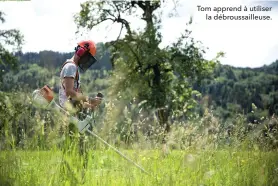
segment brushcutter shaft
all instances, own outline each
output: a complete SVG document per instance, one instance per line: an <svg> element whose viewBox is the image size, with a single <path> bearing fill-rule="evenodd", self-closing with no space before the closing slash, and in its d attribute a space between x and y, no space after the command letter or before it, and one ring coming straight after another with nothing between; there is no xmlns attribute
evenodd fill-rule
<svg viewBox="0 0 278 186"><path fill-rule="evenodd" d="M142 171L148 174L150 174L146 171L140 166L136 163L134 162L123 154L118 150L114 147L109 144L101 138L96 134L93 132L87 129L88 134L89 133L98 139L105 144L111 148L121 156L127 160L138 168Z"/></svg>

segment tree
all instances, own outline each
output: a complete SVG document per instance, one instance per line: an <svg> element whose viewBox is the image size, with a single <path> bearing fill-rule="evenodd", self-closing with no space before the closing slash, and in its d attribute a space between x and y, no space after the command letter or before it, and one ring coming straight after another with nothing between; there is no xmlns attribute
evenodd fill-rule
<svg viewBox="0 0 278 186"><path fill-rule="evenodd" d="M0 69L1 71L0 76L0 80L2 80L2 77L4 73L8 70L17 68L17 63L18 61L16 57L10 52L6 49L5 49L4 45L8 46L13 47L12 49L13 51L17 50L21 50L21 46L23 42L23 35L21 35L20 31L15 29L12 29L8 30L0 30ZM5 22L4 16L5 14L4 13L0 11L0 22L3 23Z"/></svg>
<svg viewBox="0 0 278 186"><path fill-rule="evenodd" d="M92 29L102 23L108 21L121 24L123 26L117 39L106 44L111 52L111 61L114 69L113 76L118 81L113 81L114 85L112 89L117 94L128 91L130 97L134 96L140 101L144 102L143 106L147 109L156 109L159 123L164 130L164 137L170 129L170 124L168 121L170 116L179 117L185 114L193 105L192 93L193 93L191 86L194 80L200 80L213 70L217 58L213 61L205 60L203 56L204 50L198 47L199 42L190 37L191 31L185 29L185 33L173 44L164 48L158 47L162 40L162 36L160 32L161 24L161 17L159 13L163 11L160 1L133 1L129 2L123 1L87 1L81 5L81 11L75 17L75 21L79 28L83 28ZM140 32L133 31L131 25L125 17L135 15L130 12L143 11L141 18L146 24L145 29ZM124 27L127 33L121 38L121 34ZM191 19L188 24L193 23Z"/></svg>

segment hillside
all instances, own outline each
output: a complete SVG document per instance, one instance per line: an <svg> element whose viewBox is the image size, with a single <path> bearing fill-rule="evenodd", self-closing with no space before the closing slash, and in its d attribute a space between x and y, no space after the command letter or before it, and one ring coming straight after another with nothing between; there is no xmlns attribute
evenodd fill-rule
<svg viewBox="0 0 278 186"><path fill-rule="evenodd" d="M199 85L195 84L194 88L209 98L207 102L208 106L211 106L217 110L219 115L220 115L225 119L236 113L242 113L247 114L250 121L259 120L261 117L269 115L277 114L278 108L278 60L269 65L258 68L237 68L226 65L218 65L215 69L212 77L204 81ZM256 110L255 115L251 112Z"/></svg>
<svg viewBox="0 0 278 186"><path fill-rule="evenodd" d="M237 68L226 65L217 65L211 77L203 81L199 84L193 82L193 88L201 92L203 96L196 111L201 115L204 113L204 109L208 107L214 110L216 115L225 120L237 113L243 113L248 115L248 120L252 122L260 121L260 118L273 115L278 113L278 59L271 64L258 68ZM43 51L38 53L33 52L29 53L19 53L15 54L19 57L20 66L18 71L14 73L10 72L6 74L0 89L6 91L11 91L15 89L32 89L37 88L47 83L51 84L57 89L59 68L66 59L70 58L74 53L62 53L50 51ZM108 74L106 72L113 69L109 57L109 53L103 50L104 45L100 42L99 46L100 50L98 58L99 62L92 67L86 74L82 76L84 84L90 83L88 89L104 89L107 84L100 80ZM53 76L54 73L57 77ZM256 110L256 112L251 112Z"/></svg>

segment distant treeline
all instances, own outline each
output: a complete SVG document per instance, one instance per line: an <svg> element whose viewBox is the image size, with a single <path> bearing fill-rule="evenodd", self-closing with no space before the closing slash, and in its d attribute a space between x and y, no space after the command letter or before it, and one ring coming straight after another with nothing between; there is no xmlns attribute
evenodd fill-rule
<svg viewBox="0 0 278 186"><path fill-rule="evenodd" d="M208 106L212 106L222 118L226 119L235 113L239 113L248 115L248 120L251 122L259 122L264 117L270 116L278 114L278 60L269 65L265 65L259 68L237 68L226 65L218 65L215 69L212 77L203 81L201 84L195 84L194 88L202 93Z"/></svg>
<svg viewBox="0 0 278 186"><path fill-rule="evenodd" d="M248 120L253 123L259 122L264 117L268 117L278 113L278 59L270 65L266 65L259 68L238 68L226 65L217 65L212 76L199 83L194 83L194 89L202 93L202 98L198 100L200 104L196 110L201 116L208 107L215 111L216 115L224 120L228 119L237 113L248 115ZM47 83L57 86L59 71L61 66L65 61L73 56L73 53L63 53L51 51L42 51L40 52L17 53L15 54L19 59L19 67L17 71L13 72L9 72L4 75L2 83L0 85L1 90L7 92L17 89L28 90L37 88ZM99 43L98 46L99 49L97 57L99 61L82 77L85 86L89 85L88 89L104 89L108 84L103 81L105 77L112 68L109 51L106 50L103 43ZM95 83L98 85L93 85Z"/></svg>

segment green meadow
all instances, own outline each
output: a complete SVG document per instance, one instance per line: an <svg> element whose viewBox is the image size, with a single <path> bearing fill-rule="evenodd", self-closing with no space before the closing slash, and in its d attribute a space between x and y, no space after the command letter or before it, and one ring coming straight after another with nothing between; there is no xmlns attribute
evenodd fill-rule
<svg viewBox="0 0 278 186"><path fill-rule="evenodd" d="M149 174L145 173L132 164L127 161L110 149L104 149L102 150L90 150L86 169L82 167L84 159L74 152L62 152L57 150L47 151L5 151L1 152L0 182L4 185L39 185L43 186L54 185L120 185L199 185L215 185L232 186L265 185L269 186L278 184L278 163L277 152L248 151L222 150L209 151L203 150L173 150L165 154L158 150L123 150L121 151L144 168Z"/></svg>

